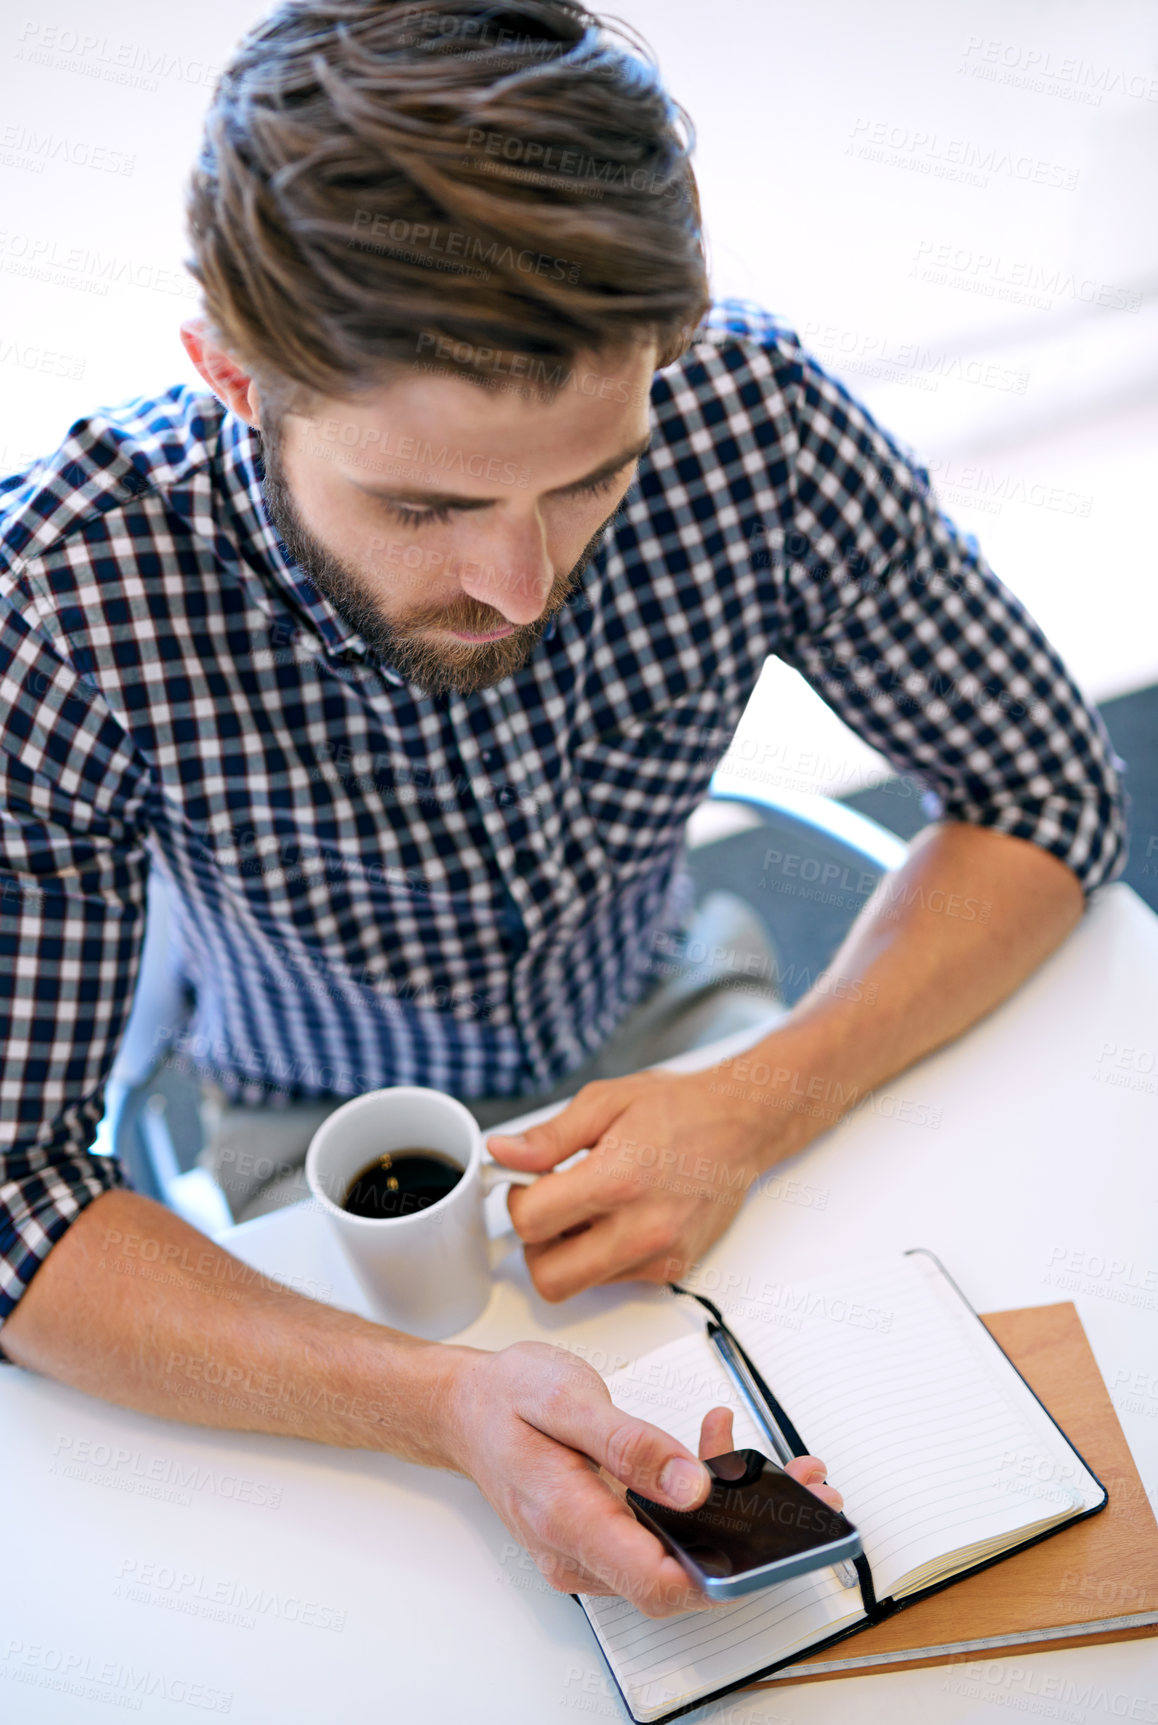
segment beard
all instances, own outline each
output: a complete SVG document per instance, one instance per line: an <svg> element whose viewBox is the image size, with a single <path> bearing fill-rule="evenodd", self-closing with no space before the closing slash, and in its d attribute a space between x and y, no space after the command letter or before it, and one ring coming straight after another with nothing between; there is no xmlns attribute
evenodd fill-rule
<svg viewBox="0 0 1158 1725"><path fill-rule="evenodd" d="M359 571L335 555L311 534L299 517L282 462L281 424L273 420L261 437L262 494L269 517L291 557L346 625L360 635L373 655L393 668L426 695L469 694L493 686L523 668L544 633L549 619L563 608L580 588L582 577L619 510L619 505L602 523L570 570L556 575L540 617L496 641L476 643L431 640L423 631L441 629L483 634L509 625L502 613L464 594L441 608L415 606L398 619L386 616Z"/></svg>

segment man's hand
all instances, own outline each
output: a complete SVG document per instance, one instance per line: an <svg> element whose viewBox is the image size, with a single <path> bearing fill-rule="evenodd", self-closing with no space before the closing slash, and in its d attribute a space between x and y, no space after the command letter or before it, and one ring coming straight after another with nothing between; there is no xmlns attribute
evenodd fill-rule
<svg viewBox="0 0 1158 1725"><path fill-rule="evenodd" d="M520 1170L548 1170L584 1148L592 1153L574 1168L510 1195L509 1207L536 1286L545 1299L560 1300L591 1286L622 1279L677 1280L725 1230L752 1179L806 1146L876 1087L961 1033L1010 994L1075 927L1085 903L1080 882L1065 864L1033 842L951 820L928 828L913 841L905 866L885 876L826 971L783 1021L742 1058L751 1078L718 1069L682 1075L654 1071L587 1085L559 1115L516 1140L497 1136L487 1139L496 1160Z"/></svg>
<svg viewBox="0 0 1158 1725"><path fill-rule="evenodd" d="M705 1607L713 1603L692 1586L681 1566L636 1519L622 1496L625 1487L684 1510L698 1506L709 1495L711 1476L683 1445L657 1427L617 1410L598 1372L562 1349L528 1341L494 1353L460 1350L452 1379L444 1427L448 1460L476 1483L556 1591L623 1596L652 1618ZM724 1453L733 1448L731 1411L720 1406L704 1417L699 1449L702 1458ZM812 1456L794 1461L787 1471L838 1510L843 1502L835 1489L823 1484L824 1464Z"/></svg>
<svg viewBox="0 0 1158 1725"><path fill-rule="evenodd" d="M784 1118L753 1101L726 1096L715 1072L679 1075L668 1072L648 1072L587 1084L560 1114L516 1138L493 1136L486 1141L497 1162L522 1170L547 1171L585 1147L592 1152L574 1167L530 1187L511 1190L507 1204L537 1290L547 1300L560 1301L591 1286L630 1278L661 1282L678 1279L728 1227L753 1180L797 1144L776 1142Z"/></svg>

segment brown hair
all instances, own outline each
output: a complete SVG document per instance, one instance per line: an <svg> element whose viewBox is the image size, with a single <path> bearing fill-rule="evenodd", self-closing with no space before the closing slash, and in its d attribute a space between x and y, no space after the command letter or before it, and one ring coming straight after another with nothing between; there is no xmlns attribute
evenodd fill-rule
<svg viewBox="0 0 1158 1725"><path fill-rule="evenodd" d="M217 84L188 191L189 269L202 287L205 316L215 338L271 395L284 401L356 395L402 367L437 355L466 376L485 379L490 355L533 356L541 384L584 351L609 350L652 337L662 366L683 353L709 302L697 189L689 158L695 135L686 113L665 93L646 43L567 0L286 0L244 37Z"/></svg>

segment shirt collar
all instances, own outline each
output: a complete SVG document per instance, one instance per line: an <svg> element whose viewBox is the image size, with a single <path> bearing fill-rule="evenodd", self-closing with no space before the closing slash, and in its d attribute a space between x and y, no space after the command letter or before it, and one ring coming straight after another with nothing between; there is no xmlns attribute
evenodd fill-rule
<svg viewBox="0 0 1158 1725"><path fill-rule="evenodd" d="M238 518L249 559L292 604L296 612L320 638L325 651L334 656L367 655L369 649L360 635L346 624L300 568L279 537L267 511L261 488L263 472L260 435L235 413L226 410L221 431L222 478L231 503Z"/></svg>

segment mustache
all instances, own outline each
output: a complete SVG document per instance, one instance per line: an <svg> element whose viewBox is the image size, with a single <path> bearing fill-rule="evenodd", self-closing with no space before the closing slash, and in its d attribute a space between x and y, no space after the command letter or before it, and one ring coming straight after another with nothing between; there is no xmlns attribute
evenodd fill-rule
<svg viewBox="0 0 1158 1725"><path fill-rule="evenodd" d="M428 628L440 628L467 633L486 633L509 627L509 620L496 610L464 595L449 606L411 611L395 622L394 627L401 633L415 632ZM530 625L516 626L516 630Z"/></svg>
<svg viewBox="0 0 1158 1725"><path fill-rule="evenodd" d="M393 627L400 636L430 628L441 628L468 633L486 633L509 627L509 619L494 608L463 594L447 606L414 608L393 623ZM582 576L604 539L614 514L597 529L570 570L557 574L547 595L544 610L532 623L514 626L515 637L541 633L549 617L563 608L582 585Z"/></svg>

